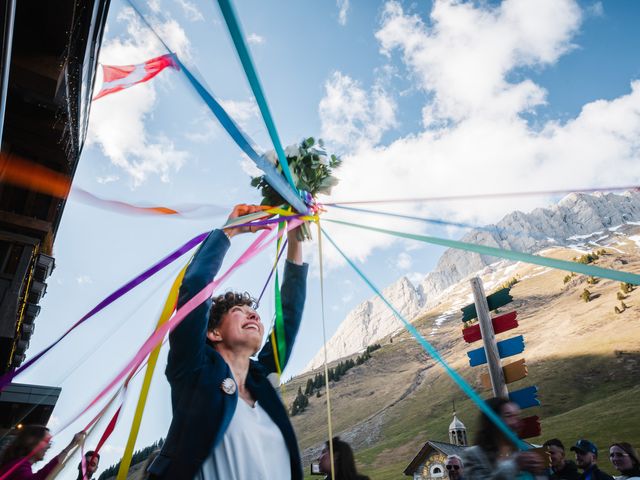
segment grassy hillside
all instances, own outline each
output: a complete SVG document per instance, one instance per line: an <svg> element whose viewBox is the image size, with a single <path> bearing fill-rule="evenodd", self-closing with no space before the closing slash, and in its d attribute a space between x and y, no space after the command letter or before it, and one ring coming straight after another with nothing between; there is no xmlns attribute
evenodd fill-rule
<svg viewBox="0 0 640 480"><path fill-rule="evenodd" d="M621 314L614 314L620 283L604 280L588 285L586 277L577 276L564 284L565 273L532 266L523 266L510 273L521 279L511 290L515 300L508 308L518 310L519 329L499 335L500 340L519 333L525 336L526 348L524 354L507 361L524 357L529 367L529 377L509 386L512 390L535 384L540 390L541 407L527 410L526 415L538 414L542 418L543 436L531 441L541 443L547 438L558 437L568 444L580 437L590 438L603 448L613 441L624 440L640 446L638 399L640 371L640 289L634 290L623 300L628 308ZM407 333L400 333L390 344L388 339L366 364L352 369L338 382L331 385L333 430L352 443L357 452L357 459L364 473L381 480L401 477L403 470L427 439L446 440L453 399L457 410L473 439L477 410ZM486 367L469 368L465 352L480 345L469 346L461 338L460 316L456 312L431 335L435 320L454 305L469 302L468 293L462 285L452 299L414 322L417 328L476 389L481 391L479 377ZM305 455L305 465L318 454L322 441L327 438L325 394L321 398L311 397L309 409L292 419ZM597 260L597 265L639 272L640 264L630 244L626 253L612 252ZM303 386L311 373L296 378L287 385L286 399L290 403L299 385ZM544 254L571 260L577 253L569 250L555 250ZM591 291L593 299L587 303L579 297L585 287ZM611 470L604 455L601 461L603 468Z"/></svg>
<svg viewBox="0 0 640 480"><path fill-rule="evenodd" d="M529 377L509 386L512 391L530 385L537 385L542 406L524 411L526 415L538 414L542 420L543 436L530 441L541 444L546 438L559 437L568 445L581 437L590 438L604 450L612 441L628 441L640 447L640 385L640 287L629 293L623 301L629 307L619 315L613 312L619 304L620 283L603 279L592 285L584 275L564 280L567 273L528 265L517 265L486 272L483 278L487 292L513 277L519 280L510 290L515 299L504 311L518 310L519 328L498 336L498 340L521 334L525 336L525 354L506 360L527 359ZM466 424L470 440L474 436L477 410L405 330L380 342L382 346L362 365L352 368L338 381L330 384L334 432L353 444L361 470L373 479L380 480L402 478L402 471L427 439L446 441L454 399L458 417ZM485 397L490 395L481 388L480 375L487 367L469 368L466 352L482 345L477 343L470 346L462 340L459 307L472 301L467 281L448 290L444 302L413 321L420 333L434 345L451 365ZM292 418L308 473L310 461L316 459L327 436L326 390L322 389L320 398L311 395L306 411ZM600 266L640 273L640 257L635 243L626 240L595 261ZM284 386L285 403L290 406L299 387L303 388L320 369L294 378ZM565 248L545 251L548 256L570 260L580 253ZM593 295L588 303L579 298L586 287ZM612 473L607 457L601 455L601 467ZM132 472L129 478L138 479L141 472Z"/></svg>

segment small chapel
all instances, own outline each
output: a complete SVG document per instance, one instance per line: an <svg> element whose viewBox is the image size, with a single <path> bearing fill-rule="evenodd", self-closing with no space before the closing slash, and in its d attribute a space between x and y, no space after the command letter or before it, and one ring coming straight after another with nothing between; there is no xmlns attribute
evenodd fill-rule
<svg viewBox="0 0 640 480"><path fill-rule="evenodd" d="M447 478L447 472L445 466L446 459L450 455L456 455L461 456L463 451L468 447L467 431L465 425L457 418L455 410L453 413L453 419L449 427L449 443L431 440L427 440L423 446L404 471L404 475L412 477L415 480L438 480Z"/></svg>

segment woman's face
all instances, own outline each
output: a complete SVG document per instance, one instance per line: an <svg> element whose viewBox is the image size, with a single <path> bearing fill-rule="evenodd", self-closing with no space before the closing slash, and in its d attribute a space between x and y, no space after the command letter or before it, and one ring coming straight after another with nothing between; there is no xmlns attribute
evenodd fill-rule
<svg viewBox="0 0 640 480"><path fill-rule="evenodd" d="M615 445L610 448L610 459L613 465L617 470L621 472L627 470L633 469L633 462L629 454L625 452L622 448Z"/></svg>
<svg viewBox="0 0 640 480"><path fill-rule="evenodd" d="M43 438L37 440L34 445L32 449L37 449L32 458L34 463L42 460L51 446L50 440L51 436L47 433Z"/></svg>
<svg viewBox="0 0 640 480"><path fill-rule="evenodd" d="M520 414L520 409L517 404L510 402L503 405L501 409L501 418L510 429L517 433L518 433L521 425Z"/></svg>
<svg viewBox="0 0 640 480"><path fill-rule="evenodd" d="M330 454L328 447L324 447L319 458L319 463L320 471L325 474L331 473L331 469Z"/></svg>

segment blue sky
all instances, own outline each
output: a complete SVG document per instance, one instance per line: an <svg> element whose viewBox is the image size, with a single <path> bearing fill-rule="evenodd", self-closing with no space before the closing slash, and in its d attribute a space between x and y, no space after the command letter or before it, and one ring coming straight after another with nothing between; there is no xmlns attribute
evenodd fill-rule
<svg viewBox="0 0 640 480"><path fill-rule="evenodd" d="M254 0L235 3L283 143L290 144L310 135L324 137L330 150L344 157L341 180L331 200L394 198L480 192L567 188L637 183L640 178L637 137L640 132L640 85L632 89L632 81L640 79L640 38L634 21L640 13L638 2L578 2L554 0L532 2L386 2L362 1L315 2ZM88 139L75 178L75 184L99 196L135 203L171 205L206 203L229 209L237 202L259 202L259 196L249 185L251 169L235 145L213 119L179 73L167 70L150 82L97 101L92 108ZM86 206L70 196L55 245L56 264L29 352L39 351L111 291L196 234L221 225L227 215L196 219L133 217ZM19 380L64 387L51 424L54 432L122 366L153 328L177 264L91 320ZM140 6L185 63L197 70L230 113L262 148L272 148L215 1L156 0ZM441 250L329 225L327 229L381 288L406 275L416 283L435 266ZM115 65L138 63L164 52L123 1L112 1L100 62ZM554 197L511 200L387 206L390 210L482 224L495 221L516 208L527 210L553 202ZM330 337L349 310L372 295L330 248L326 248L327 332ZM307 258L312 266L304 323L285 378L301 370L322 345L316 243L307 245ZM144 447L165 434L170 420L169 391L162 372L163 352L137 445ZM264 283L273 254L271 250L237 273L225 287L258 292ZM104 452L102 467L115 462L123 450L139 383L134 383L123 419ZM362 217L367 223L458 238L464 231L436 229L403 221ZM240 254L251 238L236 239L227 260ZM268 296L259 312L267 323L272 316L272 299ZM54 450L83 426L79 422L63 432ZM355 216L330 211L327 216L352 220Z"/></svg>

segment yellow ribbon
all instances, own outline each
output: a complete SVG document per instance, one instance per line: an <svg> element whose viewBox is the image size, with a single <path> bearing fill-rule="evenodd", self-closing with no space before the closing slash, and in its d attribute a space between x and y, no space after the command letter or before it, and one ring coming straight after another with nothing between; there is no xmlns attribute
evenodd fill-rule
<svg viewBox="0 0 640 480"><path fill-rule="evenodd" d="M334 456L332 418L331 411L330 394L328 372L327 349L325 313L324 291L323 268L322 232L322 231L319 219L315 220L317 226L318 236L319 266L320 272L320 290L321 304L322 326L323 333L324 369L325 382L327 406L327 419L328 423L329 449L331 469L331 479L335 480Z"/></svg>
<svg viewBox="0 0 640 480"><path fill-rule="evenodd" d="M126 480L131 463L133 452L139 431L152 379L162 344L161 342L150 354L146 371L139 397L129 436L116 479L117 480ZM175 308L180 287L188 265L187 263L181 270L174 281L166 300L161 314L156 326L156 330L169 320Z"/></svg>

